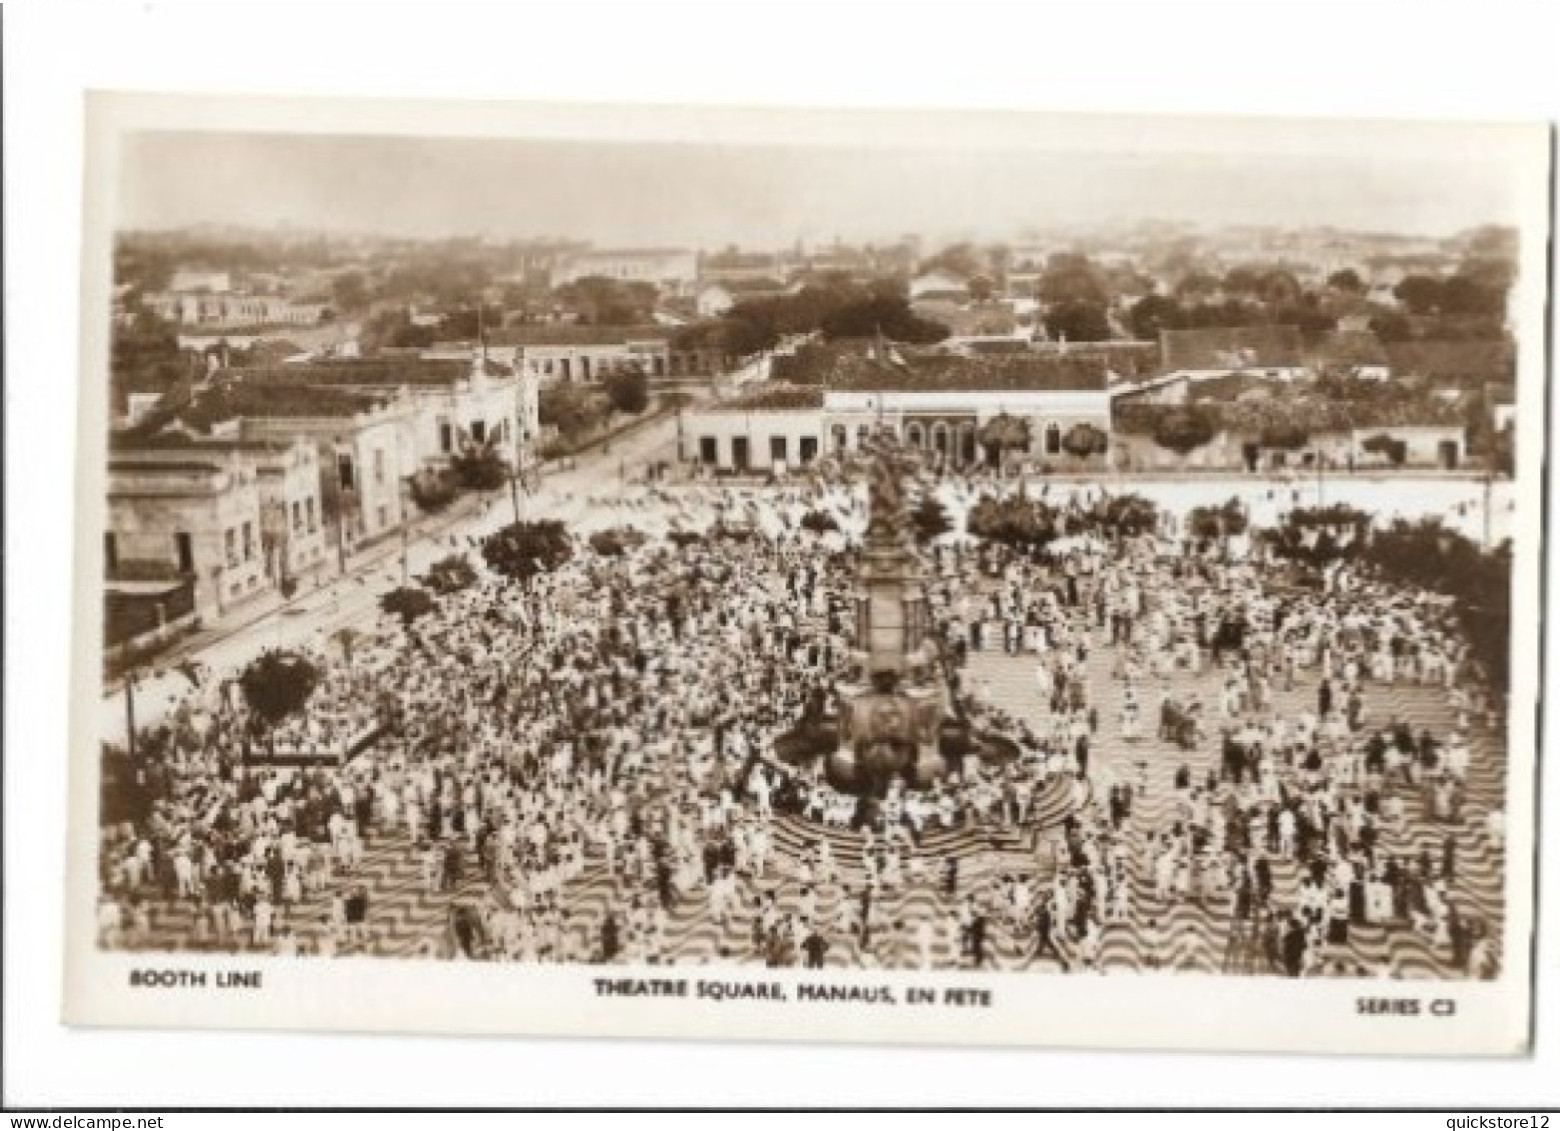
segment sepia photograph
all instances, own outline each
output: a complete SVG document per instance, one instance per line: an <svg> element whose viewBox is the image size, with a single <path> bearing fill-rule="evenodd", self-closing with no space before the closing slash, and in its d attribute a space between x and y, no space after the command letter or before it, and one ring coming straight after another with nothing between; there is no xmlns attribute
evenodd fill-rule
<svg viewBox="0 0 1560 1131"><path fill-rule="evenodd" d="M749 1036L795 1039L1519 1054L1527 1045L1532 948L1548 134L1530 126L851 112L405 106L97 94L90 100L78 501L77 640L67 1021L91 1024ZM1187 1021L1211 999L1221 1023Z"/></svg>

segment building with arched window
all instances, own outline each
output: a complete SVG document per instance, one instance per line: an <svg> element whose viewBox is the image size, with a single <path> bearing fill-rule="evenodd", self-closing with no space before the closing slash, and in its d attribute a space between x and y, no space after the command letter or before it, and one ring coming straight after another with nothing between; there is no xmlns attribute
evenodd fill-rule
<svg viewBox="0 0 1560 1131"><path fill-rule="evenodd" d="M859 450L879 428L887 429L934 464L958 468L1017 458L1037 465L1071 469L1105 465L1105 451L1077 457L1067 436L1085 425L1110 441L1110 404L1107 369L1098 359L1037 355L974 358L942 353L911 354L896 346L889 361L830 349L823 355L839 363L837 371L803 374L808 383L772 380L721 403L702 406L684 414L682 457L724 470L765 471L782 462L787 468L811 461L802 452L833 457ZM1004 416L1022 423L1000 430L1000 444L989 424Z"/></svg>

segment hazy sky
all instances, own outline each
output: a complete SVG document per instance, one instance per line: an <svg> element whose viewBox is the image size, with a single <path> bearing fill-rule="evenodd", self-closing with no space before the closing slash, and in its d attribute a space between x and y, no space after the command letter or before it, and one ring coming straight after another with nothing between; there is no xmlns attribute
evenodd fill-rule
<svg viewBox="0 0 1560 1131"><path fill-rule="evenodd" d="M1478 159L1476 147L1394 145L1389 156L1365 147L1299 155L1292 149L1260 154L1131 151L1099 152L710 145L180 132L135 134L125 140L120 226L160 228L202 223L296 227L426 237L480 234L499 239L553 236L586 239L601 245L781 246L796 240L887 239L915 231L929 238L1011 238L1026 228L1156 218L1209 223L1324 225L1441 236L1482 222L1515 222L1510 165Z"/></svg>

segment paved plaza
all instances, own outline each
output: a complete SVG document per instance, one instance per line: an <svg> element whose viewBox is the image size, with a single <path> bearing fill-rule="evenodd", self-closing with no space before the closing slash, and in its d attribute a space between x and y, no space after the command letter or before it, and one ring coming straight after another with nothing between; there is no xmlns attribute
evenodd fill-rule
<svg viewBox="0 0 1560 1131"><path fill-rule="evenodd" d="M1149 831L1172 827L1184 800L1175 783L1179 772L1199 782L1220 768L1217 728L1188 751L1157 737L1151 717L1136 739L1122 734L1123 682L1112 671L1112 649L1102 628L1091 628L1085 677L1098 720L1084 804L1100 805L1112 785L1131 785L1136 796L1125 825L1128 913L1103 922L1094 968L1103 973L1162 971L1249 974L1276 973L1276 959L1257 926L1235 924L1231 894L1156 896ZM1059 779L1040 804L1055 806L1054 816L1023 830L968 826L925 834L907 882L875 892L880 931L833 930L824 966L967 967L969 960L952 928L962 900L981 899L1005 878L1021 878L1043 888L1052 879L1061 847L1059 822L1077 800ZM452 956L457 949L452 923L462 909L501 908L507 896L474 865L440 891L428 882L423 848L410 842L403 827L375 820L364 827L361 860L326 891L309 893L277 917L276 929L291 928L301 950L391 957ZM724 924L717 924L701 891L686 894L669 905L660 956L666 962L764 961L752 922L770 895L783 914L800 914L801 903L821 922L843 921L861 883L862 834L787 813L771 818L774 853L763 877L741 879L742 894ZM1468 727L1472 751L1459 822L1436 821L1423 792L1404 783L1388 788L1403 799L1402 821L1383 826L1379 852L1404 859L1456 860L1445 893L1468 916L1488 925L1492 952L1498 953L1503 903L1502 845L1488 816L1501 808L1506 784L1503 739L1479 716ZM1403 922L1355 922L1343 942L1329 942L1312 974L1467 977L1446 942ZM581 960L595 951L604 920L622 897L609 863L594 846L557 901L563 912L558 951L533 955L536 961ZM1040 728L1051 711L1038 679L1035 655L972 651L963 674L966 689L979 688L993 705ZM1406 720L1413 732L1444 736L1454 728L1456 711L1443 685L1401 680L1363 685L1363 723L1366 731ZM194 900L155 898L148 903L148 929L124 938L125 945L146 950L257 949L248 933L218 940ZM1078 970L1076 941L1038 958L1030 924L991 914L985 966L998 969ZM1183 670L1145 682L1148 703L1163 689L1179 701L1217 702L1223 672L1210 664L1199 675ZM339 939L331 930L332 898L346 885L366 893L366 931ZM828 840L841 880L806 897L798 873L809 846ZM1319 672L1303 668L1292 689L1274 687L1276 714L1293 715L1315 708ZM622 504L580 499L584 527L611 525L626 518ZM1274 858L1273 892L1280 905L1290 902L1300 878L1300 864ZM668 514L647 503L634 516L657 534L669 525ZM957 883L946 884L943 870L949 860L958 861Z"/></svg>

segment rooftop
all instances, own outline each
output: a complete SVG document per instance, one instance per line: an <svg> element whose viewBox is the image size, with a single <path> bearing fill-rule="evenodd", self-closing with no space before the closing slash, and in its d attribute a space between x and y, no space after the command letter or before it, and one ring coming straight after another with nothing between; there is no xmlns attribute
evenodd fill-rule
<svg viewBox="0 0 1560 1131"><path fill-rule="evenodd" d="M1221 328L1169 329L1162 331L1163 365L1168 371L1284 367L1298 367L1302 362L1301 338L1297 326L1256 326Z"/></svg>
<svg viewBox="0 0 1560 1131"><path fill-rule="evenodd" d="M401 354L357 359L324 359L288 364L234 368L224 371L224 375L249 384L303 384L350 387L443 386L469 378L472 370L470 362L462 359L425 359L418 356ZM490 360L486 364L487 376L498 377L513 376L509 368Z"/></svg>
<svg viewBox="0 0 1560 1131"><path fill-rule="evenodd" d="M1106 362L1097 354L1054 354L1029 351L969 357L940 351L918 351L909 346L889 345L880 356L877 347L853 343L834 343L824 346L806 346L791 358L775 358L774 378L804 385L819 385L831 389L859 391L1018 390L1043 391L1104 391L1108 378Z"/></svg>
<svg viewBox="0 0 1560 1131"><path fill-rule="evenodd" d="M207 432L216 424L246 417L299 419L341 417L348 418L386 405L394 399L386 390L377 392L321 385L223 381L213 385L200 387L153 410L137 429L144 434L156 435L177 421L198 432Z"/></svg>
<svg viewBox="0 0 1560 1131"><path fill-rule="evenodd" d="M616 326L553 323L512 326L490 332L487 337L488 346L531 346L612 345L633 342L668 340L672 335L674 328L653 324Z"/></svg>
<svg viewBox="0 0 1560 1131"><path fill-rule="evenodd" d="M1464 384L1511 381L1515 376L1515 345L1508 339L1487 340L1423 341L1392 343L1384 348L1396 375L1421 377Z"/></svg>

